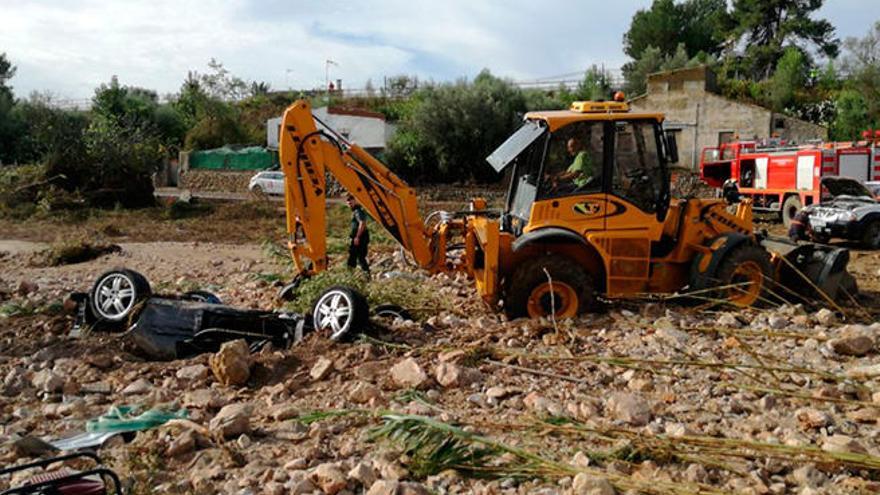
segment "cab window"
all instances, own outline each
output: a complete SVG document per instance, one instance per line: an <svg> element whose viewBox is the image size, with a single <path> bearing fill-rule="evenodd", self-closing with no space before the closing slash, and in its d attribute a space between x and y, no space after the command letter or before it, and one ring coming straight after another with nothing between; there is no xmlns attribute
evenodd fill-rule
<svg viewBox="0 0 880 495"><path fill-rule="evenodd" d="M602 175L604 160L604 122L576 122L560 129L553 133L547 151L539 194L539 198L548 198L602 191Z"/></svg>
<svg viewBox="0 0 880 495"><path fill-rule="evenodd" d="M660 198L663 193L662 185L664 178L657 146L656 125L651 121L627 121L614 123L614 157L612 169L612 193L629 201L643 211L652 213L656 211Z"/></svg>

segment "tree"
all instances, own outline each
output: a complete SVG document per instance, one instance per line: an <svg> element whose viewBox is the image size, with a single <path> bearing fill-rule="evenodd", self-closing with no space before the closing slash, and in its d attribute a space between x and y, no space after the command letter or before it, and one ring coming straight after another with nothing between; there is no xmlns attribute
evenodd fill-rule
<svg viewBox="0 0 880 495"><path fill-rule="evenodd" d="M92 101L92 112L94 116L114 120L123 128L135 128L142 129L144 133L157 137L165 148L176 148L182 145L186 131L186 125L184 117L175 106L168 104L161 104L155 91L137 87L120 85L116 76L113 76L109 84L103 84L97 89Z"/></svg>
<svg viewBox="0 0 880 495"><path fill-rule="evenodd" d="M229 70L224 67L222 63L212 58L208 64L209 72L198 76L201 84L207 94L215 98L225 101L237 101L242 99L247 96L248 90L248 84L242 79L233 75Z"/></svg>
<svg viewBox="0 0 880 495"><path fill-rule="evenodd" d="M271 85L267 82L262 82L252 81L250 87L250 97L260 96L264 96L268 94L271 90Z"/></svg>
<svg viewBox="0 0 880 495"><path fill-rule="evenodd" d="M16 152L19 162L26 163L47 161L51 156L84 156L83 134L89 123L89 115L85 112L77 110L66 110L58 108L49 94L32 93L28 99L17 102L14 111L18 120L23 123Z"/></svg>
<svg viewBox="0 0 880 495"><path fill-rule="evenodd" d="M17 143L21 127L23 123L16 119L13 111L14 99L12 88L8 85L8 81L14 76L16 69L7 58L5 53L0 53L0 164L16 161L15 151L17 147Z"/></svg>
<svg viewBox="0 0 880 495"><path fill-rule="evenodd" d="M847 76L846 85L863 96L866 107L867 115L872 122L880 122L880 21L877 21L864 38L848 38L844 43L845 54L842 58L842 70Z"/></svg>
<svg viewBox="0 0 880 495"><path fill-rule="evenodd" d="M730 21L726 0L687 0L677 4L672 0L654 0L650 8L637 11L633 17L629 29L624 35L624 52L637 61L649 47L657 48L663 56L672 56L676 51L679 44L683 44L687 56L692 57L701 52L716 55L720 53L725 41L724 32L729 29Z"/></svg>
<svg viewBox="0 0 880 495"><path fill-rule="evenodd" d="M605 71L594 64L586 71L584 79L579 83L574 95L576 100L590 100L595 101L609 99L611 90L611 82L612 78L609 72Z"/></svg>
<svg viewBox="0 0 880 495"><path fill-rule="evenodd" d="M832 139L843 141L859 139L861 132L873 126L868 114L866 102L864 96L860 93L852 89L848 89L840 92L835 102L836 115L830 129ZM876 125L877 121L872 122Z"/></svg>
<svg viewBox="0 0 880 495"><path fill-rule="evenodd" d="M633 96L645 93L647 86L647 79L650 74L661 71L665 71L697 66L708 63L709 60L703 53L689 59L684 46L681 42L672 54L664 56L659 48L651 46L644 50L640 59L625 64L622 69L626 83L625 87L627 93Z"/></svg>
<svg viewBox="0 0 880 495"><path fill-rule="evenodd" d="M11 100L13 97L12 88L6 83L15 75L17 68L9 61L5 52L0 54L0 98L6 97Z"/></svg>
<svg viewBox="0 0 880 495"><path fill-rule="evenodd" d="M732 14L735 25L730 31L730 37L745 46L743 67L754 80L768 79L787 47L797 46L804 50L813 46L826 56L833 57L837 55L839 48L839 42L834 36L834 28L829 21L812 19L811 15L821 8L824 0L734 0Z"/></svg>
<svg viewBox="0 0 880 495"><path fill-rule="evenodd" d="M775 71L769 82L767 101L772 109L776 111L781 111L794 103L796 90L803 87L807 78L807 60L803 53L796 47L790 47L785 50L783 57L779 61Z"/></svg>
<svg viewBox="0 0 880 495"><path fill-rule="evenodd" d="M516 128L525 109L525 100L521 91L509 82L493 76L488 70L483 70L472 82L462 81L426 87L413 94L414 103L400 122L397 132L389 144L388 162L405 175L423 180L434 180L443 182L472 181L482 182L497 179L497 175L484 160Z"/></svg>

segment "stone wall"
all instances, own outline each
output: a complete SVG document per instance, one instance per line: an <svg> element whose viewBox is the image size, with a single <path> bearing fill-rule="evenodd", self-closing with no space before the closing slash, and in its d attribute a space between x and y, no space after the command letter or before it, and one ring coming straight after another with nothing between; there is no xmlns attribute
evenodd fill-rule
<svg viewBox="0 0 880 495"><path fill-rule="evenodd" d="M180 171L179 186L181 188L196 191L226 192L235 193L248 193L248 188L249 180L257 172L251 171L229 171L207 170L190 170Z"/></svg>
<svg viewBox="0 0 880 495"><path fill-rule="evenodd" d="M774 123L774 131L780 137L789 142L793 142L801 144L811 140L827 140L827 128L779 113L773 115ZM783 127L779 127L780 122Z"/></svg>

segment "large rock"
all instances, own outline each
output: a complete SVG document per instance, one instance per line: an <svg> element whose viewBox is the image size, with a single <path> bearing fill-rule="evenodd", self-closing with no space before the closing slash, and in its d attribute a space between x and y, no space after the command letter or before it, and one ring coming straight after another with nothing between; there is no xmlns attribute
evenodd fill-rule
<svg viewBox="0 0 880 495"><path fill-rule="evenodd" d="M214 375L219 382L225 385L231 385L233 386L245 384L250 376L250 354L248 346L245 340L241 339L229 342L223 344L218 352L210 357L209 362Z"/></svg>
<svg viewBox="0 0 880 495"><path fill-rule="evenodd" d="M428 380L428 376L414 359L410 357L399 362L391 368L391 372L392 378L397 385L401 387L416 388L420 387Z"/></svg>
<svg viewBox="0 0 880 495"><path fill-rule="evenodd" d="M19 284L16 290L18 295L24 297L36 291L40 288L38 284L30 280L22 280Z"/></svg>
<svg viewBox="0 0 880 495"><path fill-rule="evenodd" d="M285 404L280 404L273 408L270 414L273 419L277 421L284 421L299 416L300 409L297 405L290 403L283 403Z"/></svg>
<svg viewBox="0 0 880 495"><path fill-rule="evenodd" d="M358 382L349 393L349 400L359 404L364 404L369 402L374 399L377 399L381 397L381 391L378 387L368 382Z"/></svg>
<svg viewBox="0 0 880 495"><path fill-rule="evenodd" d="M857 441L849 436L841 435L832 435L824 440L821 447L824 451L835 453L850 453L867 454L867 450Z"/></svg>
<svg viewBox="0 0 880 495"><path fill-rule="evenodd" d="M372 484L372 485L366 495L396 495L400 486L400 482L393 480L378 480Z"/></svg>
<svg viewBox="0 0 880 495"><path fill-rule="evenodd" d="M209 374L209 368L202 364L195 364L178 369L175 375L178 379L192 381L202 380L207 378Z"/></svg>
<svg viewBox="0 0 880 495"><path fill-rule="evenodd" d="M312 479L321 489L326 495L334 495L344 489L347 484L346 478L336 465L327 463L316 467L312 475Z"/></svg>
<svg viewBox="0 0 880 495"><path fill-rule="evenodd" d="M826 308L823 308L816 312L815 317L816 320L819 324L827 326L831 325L836 322L837 319L833 311Z"/></svg>
<svg viewBox="0 0 880 495"><path fill-rule="evenodd" d="M227 404L228 400L214 389L202 388L186 393L183 397L183 405L189 407L200 408L217 409L221 408Z"/></svg>
<svg viewBox="0 0 880 495"><path fill-rule="evenodd" d="M52 393L61 391L65 382L64 378L50 370L46 369L47 370L42 370L34 374L31 381L33 386L43 392Z"/></svg>
<svg viewBox="0 0 880 495"><path fill-rule="evenodd" d="M607 479L600 477L591 476L585 473L579 473L574 477L572 488L572 493L578 495L615 495L616 491Z"/></svg>
<svg viewBox="0 0 880 495"><path fill-rule="evenodd" d="M606 406L609 411L615 419L634 426L642 426L646 424L650 421L652 416L651 405L638 394L623 393L619 392L611 394Z"/></svg>
<svg viewBox="0 0 880 495"><path fill-rule="evenodd" d="M370 487L374 484L378 477L376 470L369 464L364 462L359 462L348 472L347 476L361 484L364 487Z"/></svg>
<svg viewBox="0 0 880 495"><path fill-rule="evenodd" d="M224 438L232 438L250 432L250 420L253 410L251 405L246 403L238 403L225 406L218 413L209 423L209 428L211 432Z"/></svg>
<svg viewBox="0 0 880 495"><path fill-rule="evenodd" d="M854 356L862 356L870 352L874 346L873 340L868 335L851 335L829 340L828 344L835 353L843 355Z"/></svg>
<svg viewBox="0 0 880 495"><path fill-rule="evenodd" d="M813 465L807 464L795 469L792 473L792 477L799 486L816 488L824 484L827 479L826 475L817 469Z"/></svg>
<svg viewBox="0 0 880 495"><path fill-rule="evenodd" d="M321 357L310 370L310 375L313 380L318 381L325 379L329 375L332 370L333 366L333 362L325 357Z"/></svg>
<svg viewBox="0 0 880 495"><path fill-rule="evenodd" d="M191 430L187 429L170 442L166 451L167 455L171 457L175 457L189 453L195 450L197 445L196 434Z"/></svg>
<svg viewBox="0 0 880 495"><path fill-rule="evenodd" d="M859 366L848 369L845 373L848 378L859 379L871 378L875 377L880 376L880 364L869 365Z"/></svg>
<svg viewBox="0 0 880 495"><path fill-rule="evenodd" d="M832 417L826 412L810 408L801 408L796 411L795 415L802 429L807 430L825 427L832 424Z"/></svg>
<svg viewBox="0 0 880 495"><path fill-rule="evenodd" d="M139 378L125 387L122 391L122 395L140 395L148 393L153 389L153 386L150 381L149 381L144 378Z"/></svg>
<svg viewBox="0 0 880 495"><path fill-rule="evenodd" d="M434 375L437 382L442 386L448 388L465 387L482 379L482 375L480 371L472 368L459 366L455 364L447 362L443 362L436 366Z"/></svg>

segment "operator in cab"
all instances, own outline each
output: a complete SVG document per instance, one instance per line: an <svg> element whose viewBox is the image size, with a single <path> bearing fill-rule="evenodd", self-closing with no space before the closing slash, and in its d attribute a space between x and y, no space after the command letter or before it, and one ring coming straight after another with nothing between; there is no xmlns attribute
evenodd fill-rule
<svg viewBox="0 0 880 495"><path fill-rule="evenodd" d="M592 160L583 143L578 137L572 137L566 143L566 148L569 154L574 159L566 171L559 176L559 181L570 181L578 188L584 187L594 175L594 167Z"/></svg>
<svg viewBox="0 0 880 495"><path fill-rule="evenodd" d="M348 194L346 198L347 205L351 208L352 212L350 235L349 256L347 262L348 268L354 268L359 265L369 276L370 271L367 259L369 240L369 232L367 226L367 215L362 206L357 201L353 195Z"/></svg>

